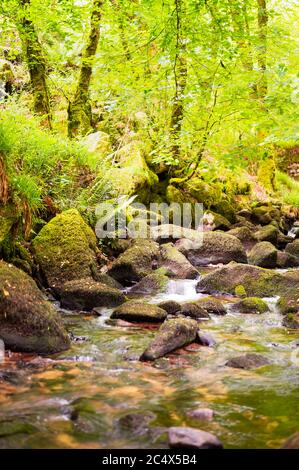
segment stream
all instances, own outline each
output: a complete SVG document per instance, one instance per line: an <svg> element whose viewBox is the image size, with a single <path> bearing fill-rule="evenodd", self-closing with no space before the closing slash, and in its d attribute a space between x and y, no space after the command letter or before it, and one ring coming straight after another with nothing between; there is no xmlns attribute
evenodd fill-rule
<svg viewBox="0 0 299 470"><path fill-rule="evenodd" d="M197 427L217 435L226 448L277 448L293 433L298 431L299 415L298 399L299 393L299 333L289 331L281 325L281 317L276 308L276 298L266 299L271 311L261 315L245 315L229 311L232 298L222 298L228 310L227 316L215 316L201 323L201 328L211 334L216 342L216 347L189 346L153 363L139 363L138 358L155 334L156 326L117 324L107 322L112 310L104 308L100 317L86 316L63 310L63 316L66 326L75 336L70 350L50 358L44 358L29 354L9 353L0 367L0 448L168 448L165 428L176 425ZM204 296L195 292L196 281L174 280L169 282L167 293L145 299L156 304L164 300L191 301ZM258 352L268 357L272 364L260 369L248 371L230 368L224 365L228 359L246 352ZM188 412L198 408L210 408L214 410L214 420L207 422L197 421L188 416ZM129 414L137 415L148 424L142 426L130 424Z"/></svg>

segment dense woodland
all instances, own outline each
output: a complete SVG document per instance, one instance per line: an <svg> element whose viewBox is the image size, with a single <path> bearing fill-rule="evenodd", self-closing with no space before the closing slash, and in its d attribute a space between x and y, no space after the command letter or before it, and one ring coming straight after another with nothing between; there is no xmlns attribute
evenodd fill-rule
<svg viewBox="0 0 299 470"><path fill-rule="evenodd" d="M40 384L45 379L49 394L61 393L71 406L69 426L55 428L45 419L45 428L36 430L36 418L53 412L42 410L20 421L16 432L10 431L14 402L4 387L0 400L6 401L12 414L0 415L0 447L93 447L101 435L101 446L167 446L163 433L167 427L169 447L199 446L202 438L189 430L197 427L220 434L221 442L212 434L207 446L218 447L280 447L287 437L298 430L298 413L292 408L299 386L290 366L279 373L271 363L289 364L286 354L288 338L299 329L298 279L299 249L299 80L299 0L1 0L0 13L0 337L11 352L6 366L11 374L20 373L25 382L28 377L13 354L26 354L21 361L39 360L29 394L29 401L45 391ZM96 205L107 200L130 221L134 216L133 202L142 202L152 216L162 224L147 240L97 239L94 232L97 221ZM163 231L162 214L150 212L150 203L202 203L204 208L203 246L197 246L195 226L179 240ZM140 369L140 363L162 359L162 369L197 367L191 362L199 346L204 361L213 361L206 351L216 346L210 330L225 347L206 370L207 384L191 384L191 373L181 381ZM266 366L268 384L285 386L289 408L284 408L278 396L266 391L257 375L242 396L243 376L232 376L238 385L231 386L218 370L220 357L227 359L226 366L242 370ZM73 357L91 357L102 364L101 348L96 352L84 344L86 335L95 347L102 341L106 374L100 379L97 366L84 368L85 361L63 357L50 365L41 358L70 350ZM128 414L118 405L129 395L128 411L150 411L164 430L154 436L134 431L146 428L151 419ZM133 373L113 383L113 369L132 349L138 361ZM110 395L114 409L90 384L102 379L108 398L112 384L124 391ZM212 421L213 405L219 408L222 421L218 428L195 420ZM271 408L259 408L254 392L267 395ZM161 402L144 406L152 393L144 384L148 380ZM119 423L115 434L112 421L104 424L97 419L110 414ZM196 342L193 353L166 355ZM197 389L203 404L196 416L191 409L199 406L193 395ZM187 421L185 438L175 429ZM111 351L115 340L124 345L124 350ZM226 393L229 410L218 405ZM298 435L285 446L299 447ZM151 343L154 325L163 324ZM220 332L219 319L228 313L226 322ZM111 318L99 324L103 309ZM268 345L278 344L274 357ZM141 332L139 336L131 326L137 323ZM202 322L212 326L202 333ZM64 389L70 379L74 390ZM187 407L181 401L188 396L190 401ZM232 358L233 352L247 354ZM259 320L269 313L269 321ZM237 441L231 436L237 430Z"/></svg>

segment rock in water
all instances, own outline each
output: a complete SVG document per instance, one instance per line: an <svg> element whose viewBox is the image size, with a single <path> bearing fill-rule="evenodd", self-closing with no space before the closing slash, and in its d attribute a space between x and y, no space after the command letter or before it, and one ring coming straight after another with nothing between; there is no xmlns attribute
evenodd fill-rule
<svg viewBox="0 0 299 470"><path fill-rule="evenodd" d="M92 277L96 271L97 267L97 242L96 237L92 230L85 222L77 210L71 209L60 214L55 217L46 225L42 229L33 241L33 248L36 259L40 267L49 286L59 292L65 282Z"/></svg>
<svg viewBox="0 0 299 470"><path fill-rule="evenodd" d="M131 288L130 293L138 294L142 294L146 295L166 292L169 280L169 278L164 274L159 269L143 278L141 281L136 284Z"/></svg>
<svg viewBox="0 0 299 470"><path fill-rule="evenodd" d="M216 343L214 339L209 333L205 332L199 330L197 335L197 339L199 343L203 346L213 347Z"/></svg>
<svg viewBox="0 0 299 470"><path fill-rule="evenodd" d="M189 302L189 303L182 304L180 313L185 316L188 316L192 318L199 319L208 319L211 317L210 316L206 310L201 306L196 303Z"/></svg>
<svg viewBox="0 0 299 470"><path fill-rule="evenodd" d="M211 409L207 408L203 408L201 409L197 409L189 411L187 414L191 418L203 421L210 421L212 420L214 416L214 411Z"/></svg>
<svg viewBox="0 0 299 470"><path fill-rule="evenodd" d="M50 354L59 352L68 349L70 345L69 338L57 313L54 309L50 302L47 301L35 283L27 274L15 267L0 260L0 337L4 342L7 348L14 351L27 352L31 352L43 354Z"/></svg>
<svg viewBox="0 0 299 470"><path fill-rule="evenodd" d="M275 268L277 263L277 256L278 250L269 242L265 241L256 244L248 254L248 263L254 265L266 268Z"/></svg>
<svg viewBox="0 0 299 470"><path fill-rule="evenodd" d="M299 283L298 279L293 279L277 272L262 268L250 265L232 263L232 264L218 269L202 278L197 285L197 292L203 292L211 294L218 292L234 294L237 286L241 285L246 287L247 296L254 297L266 297L278 295L284 297L289 293L296 292L298 297L298 291Z"/></svg>
<svg viewBox="0 0 299 470"><path fill-rule="evenodd" d="M163 322L167 316L167 312L159 307L153 304L149 304L136 301L128 301L123 304L114 310L111 316L111 319L119 319L124 320L130 322Z"/></svg>
<svg viewBox="0 0 299 470"><path fill-rule="evenodd" d="M181 252L176 249L171 243L169 243L161 246L161 256L162 260L161 262L163 266L167 268L174 273L175 277L182 279L196 279L198 276L198 272Z"/></svg>
<svg viewBox="0 0 299 470"><path fill-rule="evenodd" d="M155 337L148 347L141 356L140 360L145 361L151 361L164 356L168 353L191 343L196 339L198 328L198 324L195 320L184 318L175 318L167 321L161 326Z"/></svg>
<svg viewBox="0 0 299 470"><path fill-rule="evenodd" d="M68 282L63 286L61 293L61 307L73 310L79 310L90 311L96 307L114 307L119 305L125 301L125 295L118 289L114 288L102 283L97 282L90 278L86 279L82 279Z"/></svg>
<svg viewBox="0 0 299 470"><path fill-rule="evenodd" d="M258 368L263 366L271 364L271 362L265 357L261 355L252 353L250 353L230 359L226 364L226 366L234 368L245 369L247 370L252 369Z"/></svg>
<svg viewBox="0 0 299 470"><path fill-rule="evenodd" d="M123 284L128 284L139 281L144 277L151 274L153 263L156 262L159 257L159 245L149 240L136 240L133 245L118 257L108 272L109 275Z"/></svg>
<svg viewBox="0 0 299 470"><path fill-rule="evenodd" d="M165 310L166 310L167 313L172 315L175 314L179 313L181 309L181 305L178 302L170 300L168 301L164 301L158 304L159 307Z"/></svg>
<svg viewBox="0 0 299 470"><path fill-rule="evenodd" d="M270 310L266 302L259 298L255 297L247 297L249 298L245 298L238 302L232 305L231 310L237 312L244 314L261 314L266 312Z"/></svg>
<svg viewBox="0 0 299 470"><path fill-rule="evenodd" d="M220 315L222 316L227 314L227 312L224 306L221 302L221 301L215 298L211 297L205 297L207 298L202 298L196 301L196 304L201 307L209 313L209 314Z"/></svg>
<svg viewBox="0 0 299 470"><path fill-rule="evenodd" d="M282 449L299 449L299 432L296 432L296 433L289 437L285 442L282 447Z"/></svg>
<svg viewBox="0 0 299 470"><path fill-rule="evenodd" d="M178 448L185 449L183 448L196 449L222 449L223 445L222 444L217 437L210 433L197 429L189 427L172 427L168 429L169 448Z"/></svg>
<svg viewBox="0 0 299 470"><path fill-rule="evenodd" d="M236 261L242 263L247 263L247 258L246 253L239 239L226 233L218 232L207 232L203 234L203 242L201 243L196 240L182 239L177 242L176 246L187 258L193 266L205 266L211 264L217 264L221 263L226 264L232 261Z"/></svg>

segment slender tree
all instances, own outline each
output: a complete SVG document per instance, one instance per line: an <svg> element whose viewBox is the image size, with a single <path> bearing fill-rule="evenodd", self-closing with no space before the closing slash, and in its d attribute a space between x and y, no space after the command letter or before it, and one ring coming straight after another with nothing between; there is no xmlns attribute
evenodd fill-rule
<svg viewBox="0 0 299 470"><path fill-rule="evenodd" d="M259 46L258 63L261 76L260 77L258 89L259 97L263 102L267 94L268 89L267 76L267 34L268 16L267 5L266 0L257 0L258 8L258 16L259 38Z"/></svg>
<svg viewBox="0 0 299 470"><path fill-rule="evenodd" d="M93 69L93 65L100 37L100 28L102 0L94 0L92 8L90 24L90 30L85 49L83 53L82 61L77 86L73 100L69 102L68 111L68 131L69 137L73 137L86 134L92 127L92 115L89 92Z"/></svg>
<svg viewBox="0 0 299 470"><path fill-rule="evenodd" d="M182 127L182 123L184 115L184 94L187 82L187 75L186 44L183 30L182 21L184 6L183 4L184 0L175 0L175 16L176 42L175 47L174 68L175 94L174 94L171 117L171 124L170 124L173 142L172 152L174 156L178 156L180 152L179 139Z"/></svg>
<svg viewBox="0 0 299 470"><path fill-rule="evenodd" d="M18 28L22 42L30 77L30 81L33 95L34 107L34 111L38 114L43 116L44 118L43 124L50 128L51 128L51 115L49 91L47 84L47 66L46 61L39 38L30 14L30 0L19 0L20 10L20 14L18 22Z"/></svg>

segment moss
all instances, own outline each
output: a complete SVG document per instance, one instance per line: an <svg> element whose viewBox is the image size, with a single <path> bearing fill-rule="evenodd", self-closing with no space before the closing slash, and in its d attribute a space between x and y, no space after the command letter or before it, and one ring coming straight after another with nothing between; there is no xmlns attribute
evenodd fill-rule
<svg viewBox="0 0 299 470"><path fill-rule="evenodd" d="M257 175L257 177L262 186L267 190L270 194L276 191L276 166L274 160L270 158L268 158L260 163Z"/></svg>
<svg viewBox="0 0 299 470"><path fill-rule="evenodd" d="M237 285L234 290L235 295L242 298L242 297L246 297L247 295L245 287L242 285Z"/></svg>
<svg viewBox="0 0 299 470"><path fill-rule="evenodd" d="M97 263L96 256L97 250L96 246L97 242L95 235L91 229L84 221L77 210L71 209L60 214L54 218L44 227L33 241L33 249L36 260L40 266L49 286L55 289L59 289L65 282L77 279L92 277L97 268Z"/></svg>
<svg viewBox="0 0 299 470"><path fill-rule="evenodd" d="M8 348L17 351L24 351L48 354L64 350L69 347L69 340L66 332L56 312L51 304L44 297L32 279L22 271L0 260L0 336L4 341Z"/></svg>
<svg viewBox="0 0 299 470"><path fill-rule="evenodd" d="M241 313L248 314L261 314L267 312L269 309L267 303L261 299L256 297L247 297L233 305L233 310Z"/></svg>

